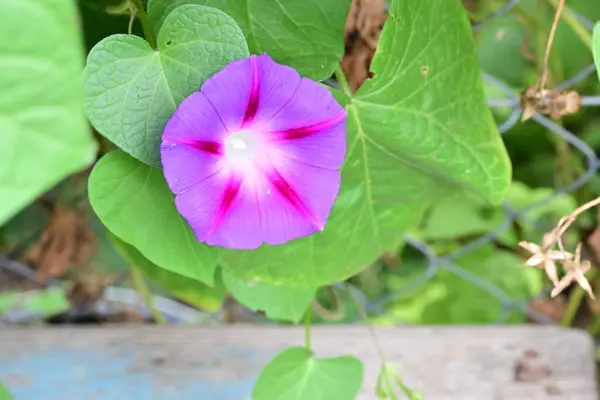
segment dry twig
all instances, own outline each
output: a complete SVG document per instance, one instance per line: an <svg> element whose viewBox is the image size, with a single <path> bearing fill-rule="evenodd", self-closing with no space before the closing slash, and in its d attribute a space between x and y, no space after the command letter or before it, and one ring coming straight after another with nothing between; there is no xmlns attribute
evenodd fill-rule
<svg viewBox="0 0 600 400"><path fill-rule="evenodd" d="M536 113L547 115L554 119L573 114L579 111L581 101L580 96L576 91L572 90L557 91L553 89L547 89L546 86L548 76L549 60L551 50L560 16L564 6L565 0L559 0L554 17L546 45L540 76L535 86L531 86L522 92L520 99L521 105L523 112L521 120L523 122L529 119Z"/></svg>
<svg viewBox="0 0 600 400"><path fill-rule="evenodd" d="M525 262L525 266L533 266L542 267L546 272L553 284L554 288L551 293L551 297L555 297L560 293L568 286L575 281L586 291L591 298L595 298L591 287L584 274L592 267L588 260L581 261L581 250L582 244L578 243L575 254L565 251L564 245L562 241L562 237L580 214L600 204L600 197L599 197L579 207L571 213L561 218L556 226L552 231L545 234L541 246L537 244L529 242L520 242L519 245L534 254ZM556 268L555 261L560 263L566 272L565 276L559 280ZM558 246L558 250L554 250L554 246Z"/></svg>

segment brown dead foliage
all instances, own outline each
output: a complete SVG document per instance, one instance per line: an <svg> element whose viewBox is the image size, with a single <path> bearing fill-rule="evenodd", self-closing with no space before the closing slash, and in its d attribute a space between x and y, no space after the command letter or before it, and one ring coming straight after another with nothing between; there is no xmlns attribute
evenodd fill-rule
<svg viewBox="0 0 600 400"><path fill-rule="evenodd" d="M545 89L539 90L532 85L521 94L520 101L523 111L521 122L525 121L529 119L536 113L548 115L553 119L558 119L558 118L576 113L580 110L580 96L576 91L572 90L557 91Z"/></svg>
<svg viewBox="0 0 600 400"><path fill-rule="evenodd" d="M353 0L346 23L345 30L345 55L341 62L341 66L347 78L352 91L356 91L361 86L364 81L370 77L369 69L372 58L377 46L380 34L387 16L384 9L384 0Z"/></svg>
<svg viewBox="0 0 600 400"><path fill-rule="evenodd" d="M86 265L94 250L94 232L89 228L78 214L62 206L57 204L51 217L40 237L24 257L26 262L35 266L39 277L58 277L63 275L71 265L81 266Z"/></svg>
<svg viewBox="0 0 600 400"><path fill-rule="evenodd" d="M565 301L563 297L556 297L551 299L547 298L541 298L532 300L529 305L529 309L533 312L539 314L544 315L551 319L557 323L561 321L564 315L566 306ZM530 318L529 322L534 322L536 321Z"/></svg>

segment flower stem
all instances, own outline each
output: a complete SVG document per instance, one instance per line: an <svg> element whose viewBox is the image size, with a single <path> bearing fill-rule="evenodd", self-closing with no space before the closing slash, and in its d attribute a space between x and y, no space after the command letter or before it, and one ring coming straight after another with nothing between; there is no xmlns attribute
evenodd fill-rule
<svg viewBox="0 0 600 400"><path fill-rule="evenodd" d="M304 316L305 330L305 346L310 352L311 350L311 306L309 305L306 311Z"/></svg>
<svg viewBox="0 0 600 400"><path fill-rule="evenodd" d="M334 73L336 79L339 83L342 91L345 94L349 97L352 97L352 91L346 78L346 76L343 70L342 69L340 64L339 63Z"/></svg>
<svg viewBox="0 0 600 400"><path fill-rule="evenodd" d="M141 23L144 35L146 39L152 47L152 48L156 48L157 46L156 40L154 36L151 24L147 13L142 3L142 0L132 0L137 10Z"/></svg>
<svg viewBox="0 0 600 400"><path fill-rule="evenodd" d="M130 267L133 284L136 291L143 301L157 324L162 325L166 323L165 317L156 308L153 301L152 295L138 266L132 264Z"/></svg>

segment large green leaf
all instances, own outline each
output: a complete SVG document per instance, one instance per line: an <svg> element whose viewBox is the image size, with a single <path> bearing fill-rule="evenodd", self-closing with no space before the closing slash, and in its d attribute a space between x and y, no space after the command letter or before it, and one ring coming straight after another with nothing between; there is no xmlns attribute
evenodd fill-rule
<svg viewBox="0 0 600 400"><path fill-rule="evenodd" d="M212 285L214 281L213 277L217 262L217 252L216 248L199 243L184 219L177 212L173 196L168 187L160 169L143 164L121 151L115 151L106 155L97 162L89 178L89 196L92 207L105 226L119 238L137 248L144 256L157 265L170 271Z"/></svg>
<svg viewBox="0 0 600 400"><path fill-rule="evenodd" d="M321 359L315 358L309 350L304 347L293 347L285 350L276 356L262 371L255 385L252 395L252 400L354 400L361 386L363 375L363 366L360 360L349 356Z"/></svg>
<svg viewBox="0 0 600 400"><path fill-rule="evenodd" d="M0 89L0 172L0 226L38 196L68 175L85 167L95 160L96 147L82 109L82 86L79 78L83 65L83 49L76 20L77 16L73 0L21 0L0 2Z"/></svg>
<svg viewBox="0 0 600 400"><path fill-rule="evenodd" d="M342 187L324 231L280 246L265 246L253 251L223 251L223 265L239 276L264 282L291 285L319 286L351 276L374 261L380 254L399 245L403 233L417 224L426 208L436 200L461 191L468 191L493 204L500 203L510 185L511 165L485 100L471 30L460 0L431 0L427 1L394 1L371 67L376 77L367 81L347 104L348 151L342 173Z"/></svg>
<svg viewBox="0 0 600 400"><path fill-rule="evenodd" d="M111 36L98 43L89 54L85 71L85 103L87 115L96 129L122 149L141 161L154 166L160 166L159 144L164 126L182 100L193 92L198 91L204 81L230 62L250 55L241 31L234 20L219 10L198 5L184 5L169 13L158 36L158 50L153 50L148 42L137 36L120 34Z"/></svg>
<svg viewBox="0 0 600 400"><path fill-rule="evenodd" d="M268 318L272 320L280 320L289 321L297 323L301 319L317 292L317 288L313 288L307 287L297 288L256 283L248 283L234 276L227 271L223 271L223 280L225 285L235 299L250 309L264 311Z"/></svg>
<svg viewBox="0 0 600 400"><path fill-rule="evenodd" d="M266 52L278 63L292 66L302 75L317 80L327 79L332 74L344 53L344 28L351 0L281 0L277 1L267 0L150 0L148 7L149 16L157 32L170 12L181 4L200 4L218 8L234 18L241 28L247 40L251 52L259 54Z"/></svg>
<svg viewBox="0 0 600 400"><path fill-rule="evenodd" d="M115 247L127 261L131 267L139 267L149 279L158 284L168 291L177 298L187 303L200 309L212 312L219 310L227 295L227 291L221 281L216 278L214 287L209 286L195 279L174 273L166 269L159 267L146 258L134 247L126 243L114 235L109 233L110 240Z"/></svg>
<svg viewBox="0 0 600 400"><path fill-rule="evenodd" d="M595 25L593 33L593 53L596 66L596 70L600 79L600 22Z"/></svg>

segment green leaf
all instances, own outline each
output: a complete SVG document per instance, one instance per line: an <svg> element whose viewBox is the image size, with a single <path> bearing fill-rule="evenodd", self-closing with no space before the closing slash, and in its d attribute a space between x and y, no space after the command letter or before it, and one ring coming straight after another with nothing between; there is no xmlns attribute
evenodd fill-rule
<svg viewBox="0 0 600 400"><path fill-rule="evenodd" d="M198 5L184 5L170 13L158 35L158 50L153 50L145 40L137 36L120 34L111 36L98 43L89 53L85 70L85 105L87 114L94 127L123 150L145 163L156 166L160 165L159 145L164 126L182 100L199 89L203 82L230 62L249 56L247 45L240 30L235 21L221 11Z"/></svg>
<svg viewBox="0 0 600 400"><path fill-rule="evenodd" d="M114 151L102 157L95 166L89 178L89 196L92 207L104 225L119 238L138 249L144 256L157 265L170 271L212 285L214 281L214 273L217 263L217 249L198 242L191 229L176 210L173 194L169 190L160 169L143 164L121 151Z"/></svg>
<svg viewBox="0 0 600 400"><path fill-rule="evenodd" d="M316 294L318 288L296 288L256 283L247 283L233 275L227 271L223 271L222 275L224 283L235 299L247 307L255 311L264 311L269 319L290 321L295 323L299 322Z"/></svg>
<svg viewBox="0 0 600 400"><path fill-rule="evenodd" d="M198 281L169 271L159 267L143 256L137 249L123 241L113 234L109 234L109 239L131 266L139 267L149 279L158 284L170 292L179 299L191 305L204 310L212 312L220 309L227 294L227 292L221 281L217 280L215 287L211 287Z"/></svg>
<svg viewBox="0 0 600 400"><path fill-rule="evenodd" d="M595 25L593 33L593 54L596 66L596 69L600 80L600 22L599 22Z"/></svg>
<svg viewBox="0 0 600 400"><path fill-rule="evenodd" d="M82 86L79 78L83 65L83 49L76 20L77 14L73 0L24 0L2 2L0 16L0 56L0 113L0 226L37 197L67 176L91 164L95 160L96 147L82 109Z"/></svg>
<svg viewBox="0 0 600 400"><path fill-rule="evenodd" d="M371 68L376 78L367 81L349 101L347 125L348 135L347 154L342 173L342 187L324 231L280 246L265 246L253 251L224 251L222 265L241 277L268 283L301 286L320 286L344 279L356 273L377 259L379 255L398 246L404 232L418 224L424 212L434 201L462 191L468 191L493 204L501 203L509 186L511 174L510 162L485 100L471 30L462 6L459 0L393 1Z"/></svg>
<svg viewBox="0 0 600 400"><path fill-rule="evenodd" d="M315 358L309 350L304 347L293 347L285 350L276 356L262 371L255 385L252 395L252 400L354 400L361 386L363 375L363 367L362 362L354 357L348 356L321 359Z"/></svg>
<svg viewBox="0 0 600 400"><path fill-rule="evenodd" d="M163 22L172 10L182 4L200 4L220 9L235 19L244 33L251 53L260 54L266 51L276 62L294 67L301 75L317 80L323 80L331 76L344 53L344 28L351 0L282 0L278 1L264 0L150 0L148 7L149 16L157 31L163 26Z"/></svg>
<svg viewBox="0 0 600 400"><path fill-rule="evenodd" d="M0 400L13 400L14 398L3 383L1 381L0 383Z"/></svg>

